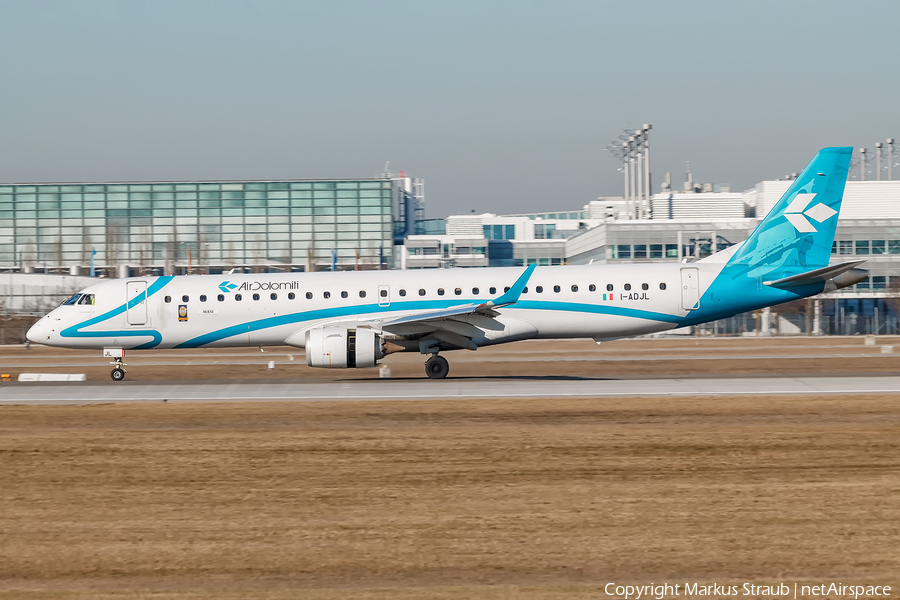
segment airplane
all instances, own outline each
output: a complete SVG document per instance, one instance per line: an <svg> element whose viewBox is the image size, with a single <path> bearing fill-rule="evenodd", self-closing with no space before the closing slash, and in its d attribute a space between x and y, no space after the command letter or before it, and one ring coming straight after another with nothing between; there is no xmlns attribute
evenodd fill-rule
<svg viewBox="0 0 900 600"><path fill-rule="evenodd" d="M857 260L828 265L852 152L850 147L822 148L746 240L696 262L429 270L406 270L136 277L101 281L74 295L31 327L26 339L47 346L101 350L112 359L111 379L125 379L124 351L185 348L290 346L305 348L307 365L321 368L368 368L393 352L416 352L428 357L424 369L433 380L448 377L449 363L440 353L531 339L592 338L598 342L691 326L853 285L869 276Z"/></svg>

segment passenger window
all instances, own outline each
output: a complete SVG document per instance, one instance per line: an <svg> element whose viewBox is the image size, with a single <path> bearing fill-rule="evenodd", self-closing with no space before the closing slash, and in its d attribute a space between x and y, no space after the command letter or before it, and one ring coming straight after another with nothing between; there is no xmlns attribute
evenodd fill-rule
<svg viewBox="0 0 900 600"><path fill-rule="evenodd" d="M666 288L666 283L660 283L659 285L659 289L661 290L665 290Z"/></svg>
<svg viewBox="0 0 900 600"><path fill-rule="evenodd" d="M379 293L380 297L385 298L388 296L388 291L384 289L383 289L379 291Z"/></svg>
<svg viewBox="0 0 900 600"><path fill-rule="evenodd" d="M273 300L277 300L277 294L275 293L271 293L270 295L270 299Z"/></svg>
<svg viewBox="0 0 900 600"><path fill-rule="evenodd" d="M645 291L649 289L649 285L647 283L643 283L642 286L642 290L646 290Z"/></svg>
<svg viewBox="0 0 900 600"><path fill-rule="evenodd" d="M242 295L240 294L235 294L234 298L236 302L237 301L241 301L242 299Z"/></svg>
<svg viewBox="0 0 900 600"><path fill-rule="evenodd" d="M307 299L311 299L313 298L313 294L311 292L307 292L305 296L306 296Z"/></svg>
<svg viewBox="0 0 900 600"><path fill-rule="evenodd" d="M260 295L258 293L254 293L253 296L252 295L254 301L258 301L260 299Z"/></svg>
<svg viewBox="0 0 900 600"><path fill-rule="evenodd" d="M505 287L504 288L504 293L509 291L511 287L507 286Z"/></svg>
<svg viewBox="0 0 900 600"><path fill-rule="evenodd" d="M406 296L406 290L404 289L400 289L398 293L399 293L399 296L404 297Z"/></svg>
<svg viewBox="0 0 900 600"><path fill-rule="evenodd" d="M164 300L166 304L167 303L171 303L172 299L171 296L165 296Z"/></svg>
<svg viewBox="0 0 900 600"><path fill-rule="evenodd" d="M366 297L366 293L364 290L360 290L362 291L359 291L359 296L360 298L364 298Z"/></svg>
<svg viewBox="0 0 900 600"><path fill-rule="evenodd" d="M494 287L490 287L489 289L489 293L492 295L496 294L496 288Z"/></svg>
<svg viewBox="0 0 900 600"><path fill-rule="evenodd" d="M472 289L472 294L475 295L479 295L480 290L478 290L480 289L476 287Z"/></svg>
<svg viewBox="0 0 900 600"><path fill-rule="evenodd" d="M576 285L572 285L571 287L571 291L573 292L577 292L578 290L578 286Z"/></svg>
<svg viewBox="0 0 900 600"><path fill-rule="evenodd" d="M562 290L561 289L559 285L555 285L553 288L554 292L558 293Z"/></svg>
<svg viewBox="0 0 900 600"><path fill-rule="evenodd" d="M187 295L183 295L182 300L185 303L189 302L189 296Z"/></svg>
<svg viewBox="0 0 900 600"><path fill-rule="evenodd" d="M296 296L293 292L289 292L288 297L289 300L294 300Z"/></svg>
<svg viewBox="0 0 900 600"><path fill-rule="evenodd" d="M344 298L348 298L348 292L344 291L341 292L341 297Z"/></svg>
<svg viewBox="0 0 900 600"><path fill-rule="evenodd" d="M444 290L443 288L439 288L438 290L438 294L439 296L443 296L444 294Z"/></svg>
<svg viewBox="0 0 900 600"><path fill-rule="evenodd" d="M419 293L420 296L424 296L426 292L425 291L424 289L420 289L418 293Z"/></svg>
<svg viewBox="0 0 900 600"><path fill-rule="evenodd" d="M220 302L224 301L225 297L223 294L219 294L217 297L217 300Z"/></svg>
<svg viewBox="0 0 900 600"><path fill-rule="evenodd" d="M596 285L594 284L590 284L589 287L589 291L594 292L596 291Z"/></svg>
<svg viewBox="0 0 900 600"><path fill-rule="evenodd" d="M201 303L202 302L206 302L207 300L207 296L205 295L200 295L199 299Z"/></svg>
<svg viewBox="0 0 900 600"><path fill-rule="evenodd" d="M461 295L462 291L461 288L456 288L454 291L455 295Z"/></svg>
<svg viewBox="0 0 900 600"><path fill-rule="evenodd" d="M330 298L331 295L330 292L327 291L323 293L323 297L327 299Z"/></svg>
<svg viewBox="0 0 900 600"><path fill-rule="evenodd" d="M536 286L535 288L535 292L538 293L542 293L543 291L543 287L541 286Z"/></svg>
<svg viewBox="0 0 900 600"><path fill-rule="evenodd" d="M613 289L614 289L612 284L607 284L606 288L608 292L609 291L613 291Z"/></svg>
<svg viewBox="0 0 900 600"><path fill-rule="evenodd" d="M627 283L625 285L624 283L624 288L626 291L630 291L631 289L631 284Z"/></svg>
<svg viewBox="0 0 900 600"><path fill-rule="evenodd" d="M522 293L525 294L529 293L528 292L528 288L526 285L523 289Z"/></svg>

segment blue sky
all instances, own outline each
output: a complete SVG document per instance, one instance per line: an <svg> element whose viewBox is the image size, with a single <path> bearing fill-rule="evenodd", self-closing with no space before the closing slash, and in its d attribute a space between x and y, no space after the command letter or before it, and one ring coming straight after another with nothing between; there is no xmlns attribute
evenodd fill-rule
<svg viewBox="0 0 900 600"><path fill-rule="evenodd" d="M0 0L0 182L363 177L379 175L389 159L393 170L425 178L429 217L475 211L506 212L576 209L597 196L623 193L616 161L602 149L625 128L652 122L654 190L668 170L676 183L683 181L684 161L690 159L696 181L728 182L737 190L802 169L818 148L830 145L868 146L900 134L897 34L900 2L772 2L684 2L328 1L317 2L135 1L27 2Z"/></svg>

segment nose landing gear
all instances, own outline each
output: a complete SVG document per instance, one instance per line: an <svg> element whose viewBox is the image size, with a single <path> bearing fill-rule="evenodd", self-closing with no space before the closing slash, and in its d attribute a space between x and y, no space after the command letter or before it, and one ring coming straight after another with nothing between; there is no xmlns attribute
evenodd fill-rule
<svg viewBox="0 0 900 600"><path fill-rule="evenodd" d="M118 365L111 371L111 376L112 380L117 381L122 381L125 377L126 372L122 367L121 361L119 361L110 364L114 364Z"/></svg>
<svg viewBox="0 0 900 600"><path fill-rule="evenodd" d="M124 354L124 349L108 349L104 349L104 356L113 358L114 360L109 363L114 366L110 374L112 381L122 381L125 377L126 371L124 368L125 363L123 362Z"/></svg>
<svg viewBox="0 0 900 600"><path fill-rule="evenodd" d="M446 378L449 372L449 364L447 360L437 354L435 354L425 362L425 370L428 377L434 379L439 379Z"/></svg>

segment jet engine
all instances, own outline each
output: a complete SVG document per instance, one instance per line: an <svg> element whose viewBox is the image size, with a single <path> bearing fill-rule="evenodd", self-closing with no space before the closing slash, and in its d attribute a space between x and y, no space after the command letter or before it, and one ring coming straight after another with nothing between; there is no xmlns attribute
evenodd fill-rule
<svg viewBox="0 0 900 600"><path fill-rule="evenodd" d="M362 368L375 366L385 354L385 346L381 334L371 329L342 326L328 326L311 329L306 332L305 347L307 363L310 367L329 368Z"/></svg>

